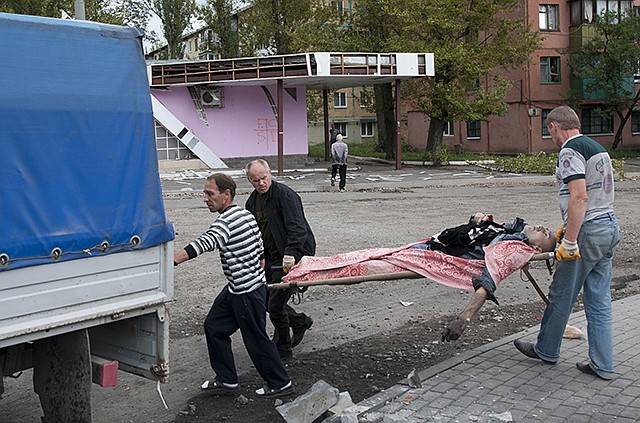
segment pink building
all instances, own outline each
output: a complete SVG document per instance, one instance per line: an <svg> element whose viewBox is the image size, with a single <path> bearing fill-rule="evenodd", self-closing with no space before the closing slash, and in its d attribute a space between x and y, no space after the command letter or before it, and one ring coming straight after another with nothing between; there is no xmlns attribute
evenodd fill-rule
<svg viewBox="0 0 640 423"><path fill-rule="evenodd" d="M431 53L335 53L323 52L261 57L195 61L161 61L148 63L148 72L156 129L157 147L161 168L168 168L167 162L188 159L198 159L209 168L241 167L249 160L257 157L264 158L281 171L285 160L287 167L303 165L308 155L307 89L323 90L384 83L434 75L434 59Z"/></svg>
<svg viewBox="0 0 640 423"><path fill-rule="evenodd" d="M557 150L546 129L544 122L547 113L556 106L563 104L572 84L581 83L570 78L565 55L559 51L569 47L570 43L579 43L590 34L590 23L594 15L604 9L624 11L640 4L638 0L545 0L541 1L526 1L520 10L533 27L538 27L544 38L542 46L533 54L529 67L511 72L508 77L513 83L513 87L508 93L506 98L509 108L507 115L500 117L492 117L489 122L449 122L443 141L450 147L460 146L466 151L500 153L530 153ZM615 132L619 125L619 118L605 119L593 112L599 103L593 94L584 92L579 112L582 122L582 131L605 146L613 142ZM423 114L409 111L407 115L408 121L408 140L410 145L423 150L427 146L428 118ZM640 111L635 111L631 121L626 126L620 148L640 148ZM635 76L635 91L640 87L640 70Z"/></svg>

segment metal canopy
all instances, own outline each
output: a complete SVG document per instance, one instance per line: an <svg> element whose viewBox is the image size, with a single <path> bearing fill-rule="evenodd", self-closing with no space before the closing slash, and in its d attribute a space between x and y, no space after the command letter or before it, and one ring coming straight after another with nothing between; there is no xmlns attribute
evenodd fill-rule
<svg viewBox="0 0 640 423"><path fill-rule="evenodd" d="M434 57L433 53L364 53L342 52L320 52L258 57L195 61L149 61L147 68L150 87L160 89L177 85L186 86L199 85L222 86L277 86L278 152L278 175L283 175L283 122L282 93L284 88L298 86L324 91L326 115L326 90L389 83L395 83L396 120L397 128L400 128L400 80L435 75ZM400 132L396 130L396 168L400 169ZM327 135L328 129L327 120L325 115L325 144L327 149L329 141Z"/></svg>
<svg viewBox="0 0 640 423"><path fill-rule="evenodd" d="M348 87L389 83L399 80L434 75L434 59L432 53L332 53L306 53L261 57L195 61L148 61L149 82L151 88L160 88L176 85L251 86L262 85L275 85L280 79L284 87L305 85L308 89L336 89Z"/></svg>

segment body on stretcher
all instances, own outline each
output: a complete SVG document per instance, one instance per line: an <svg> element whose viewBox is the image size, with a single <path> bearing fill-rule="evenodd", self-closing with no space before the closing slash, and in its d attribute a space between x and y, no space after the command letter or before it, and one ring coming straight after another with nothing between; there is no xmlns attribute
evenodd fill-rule
<svg viewBox="0 0 640 423"><path fill-rule="evenodd" d="M441 252L410 249L412 244L397 248L380 248L361 250L329 257L305 257L283 278L283 282L269 285L269 289L291 289L297 292L304 292L308 287L324 285L347 285L373 281L425 278L459 289L473 290L471 278L481 274L486 264L497 286L505 278L517 270L521 270L543 301L548 304L548 299L529 270L529 263L533 261L545 261L550 275L552 271L553 252L539 253L522 241L502 241L485 247L485 260L469 260L447 255ZM568 326L564 338L581 338L582 334L579 329Z"/></svg>

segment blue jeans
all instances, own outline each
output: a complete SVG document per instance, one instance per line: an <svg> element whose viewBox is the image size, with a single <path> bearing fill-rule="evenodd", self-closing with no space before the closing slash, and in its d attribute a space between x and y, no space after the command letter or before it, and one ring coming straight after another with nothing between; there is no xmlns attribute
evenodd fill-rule
<svg viewBox="0 0 640 423"><path fill-rule="evenodd" d="M534 348L537 354L546 361L556 362L559 357L564 330L579 292L583 289L583 301L587 324L589 355L592 364L599 370L613 373L613 356L612 314L610 284L612 276L612 260L616 246L620 239L620 229L613 214L608 214L602 217L583 223L577 241L580 249L581 259L558 262L549 290L549 303L545 310L536 344Z"/></svg>

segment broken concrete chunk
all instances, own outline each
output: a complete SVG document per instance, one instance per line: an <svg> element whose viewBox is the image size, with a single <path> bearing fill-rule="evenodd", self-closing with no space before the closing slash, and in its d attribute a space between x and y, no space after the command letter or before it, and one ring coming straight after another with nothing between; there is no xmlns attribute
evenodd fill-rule
<svg viewBox="0 0 640 423"><path fill-rule="evenodd" d="M338 402L339 390L320 379L304 394L298 397L291 402L282 405L276 408L277 410L287 423L311 423Z"/></svg>
<svg viewBox="0 0 640 423"><path fill-rule="evenodd" d="M338 415L342 413L345 409L354 405L351 397L348 391L338 393L338 400L336 404L330 408L329 407L329 412L334 415Z"/></svg>

